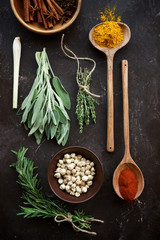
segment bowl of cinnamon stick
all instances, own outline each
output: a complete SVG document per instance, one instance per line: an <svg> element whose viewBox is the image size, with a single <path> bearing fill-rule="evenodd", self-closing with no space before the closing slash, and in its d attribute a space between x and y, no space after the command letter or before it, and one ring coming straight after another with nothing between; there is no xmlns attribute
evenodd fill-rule
<svg viewBox="0 0 160 240"><path fill-rule="evenodd" d="M45 34L43 35L53 34L62 31L70 26L76 19L80 11L81 5L82 0L27 0L10 0L11 6L12 9L14 14L21 24L27 28L28 29L39 34Z"/></svg>

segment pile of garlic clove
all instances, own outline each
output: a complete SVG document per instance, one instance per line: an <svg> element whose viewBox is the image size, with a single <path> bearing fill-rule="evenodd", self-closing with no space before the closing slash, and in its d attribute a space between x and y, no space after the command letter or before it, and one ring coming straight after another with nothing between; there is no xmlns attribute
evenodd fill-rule
<svg viewBox="0 0 160 240"><path fill-rule="evenodd" d="M86 193L91 185L93 184L93 181L95 173L94 163L89 160L88 160L80 155L76 155L75 153L70 153L72 154L65 154L63 158L58 161L56 170L55 171L54 175L58 180L59 185L61 190L65 190L68 193L73 196L79 197L82 193Z"/></svg>

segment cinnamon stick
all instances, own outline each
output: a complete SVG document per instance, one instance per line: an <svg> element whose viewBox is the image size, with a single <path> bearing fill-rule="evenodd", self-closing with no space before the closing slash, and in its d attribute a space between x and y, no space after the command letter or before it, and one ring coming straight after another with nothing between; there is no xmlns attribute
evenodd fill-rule
<svg viewBox="0 0 160 240"><path fill-rule="evenodd" d="M40 13L37 0L33 0L34 7L33 11L33 15L36 11L37 19L38 23L41 23L42 22L42 18Z"/></svg>
<svg viewBox="0 0 160 240"><path fill-rule="evenodd" d="M41 15L43 24L46 30L48 27L48 26L43 13L42 6L43 0L38 0L38 5L40 10L39 10Z"/></svg>
<svg viewBox="0 0 160 240"><path fill-rule="evenodd" d="M53 0L50 1L52 2L54 6L57 11L61 16L64 15L64 12L62 8Z"/></svg>
<svg viewBox="0 0 160 240"><path fill-rule="evenodd" d="M30 0L25 0L23 1L24 5L24 16L25 22L30 22L30 16L29 12L30 4Z"/></svg>

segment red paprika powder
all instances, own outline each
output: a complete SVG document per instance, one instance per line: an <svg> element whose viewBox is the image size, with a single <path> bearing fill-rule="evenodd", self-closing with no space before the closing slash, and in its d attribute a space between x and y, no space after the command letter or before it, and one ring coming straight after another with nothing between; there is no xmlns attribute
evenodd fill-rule
<svg viewBox="0 0 160 240"><path fill-rule="evenodd" d="M131 169L127 168L123 170L122 170L119 177L119 189L122 196L125 200L129 201L129 202L133 200L137 192L138 188L138 181L136 175Z"/></svg>

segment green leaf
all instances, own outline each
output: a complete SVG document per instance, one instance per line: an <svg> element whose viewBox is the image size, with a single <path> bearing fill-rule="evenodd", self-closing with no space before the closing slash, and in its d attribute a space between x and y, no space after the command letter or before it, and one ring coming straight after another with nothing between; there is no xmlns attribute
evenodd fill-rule
<svg viewBox="0 0 160 240"><path fill-rule="evenodd" d="M71 104L70 100L69 95L61 83L59 78L55 76L53 79L52 83L57 93L61 99L65 107L69 110L71 108Z"/></svg>
<svg viewBox="0 0 160 240"><path fill-rule="evenodd" d="M39 129L38 129L41 134L44 132L45 125L47 121L47 115L44 116L46 117L44 117L42 122L40 126L39 125Z"/></svg>
<svg viewBox="0 0 160 240"><path fill-rule="evenodd" d="M41 110L38 115L36 121L35 120L34 124L31 129L28 135L29 136L33 134L39 127L41 124L43 120L43 110Z"/></svg>
<svg viewBox="0 0 160 240"><path fill-rule="evenodd" d="M27 119L30 108L30 105L28 103L27 107L26 107L24 112L23 113L21 123L25 123Z"/></svg>
<svg viewBox="0 0 160 240"><path fill-rule="evenodd" d="M49 129L50 131L48 123L45 127L45 133L47 137L47 141L48 139L49 141L50 135Z"/></svg>
<svg viewBox="0 0 160 240"><path fill-rule="evenodd" d="M44 94L43 90L42 90L39 95L33 109L33 114L31 122L33 124L37 118L40 110L41 109L44 98Z"/></svg>
<svg viewBox="0 0 160 240"><path fill-rule="evenodd" d="M51 139L53 139L56 133L58 126L59 125L53 125L55 124L51 125L50 129L50 133Z"/></svg>
<svg viewBox="0 0 160 240"><path fill-rule="evenodd" d="M36 139L36 143L39 145L41 142L43 136L44 135L39 132L40 131L35 131L37 132L34 132L34 135Z"/></svg>
<svg viewBox="0 0 160 240"><path fill-rule="evenodd" d="M59 119L60 122L65 124L66 122L66 118L62 111L61 110L58 106L55 106L55 108L57 111L59 115L60 121Z"/></svg>
<svg viewBox="0 0 160 240"><path fill-rule="evenodd" d="M34 94L34 90L32 86L32 89L31 89L29 94L28 95L24 100L22 103L21 108L23 111L26 107L26 106L30 104Z"/></svg>
<svg viewBox="0 0 160 240"><path fill-rule="evenodd" d="M17 112L17 115L22 115L24 111L20 108L19 109Z"/></svg>
<svg viewBox="0 0 160 240"><path fill-rule="evenodd" d="M57 110L54 110L54 114L57 124L57 126L60 120L60 116Z"/></svg>
<svg viewBox="0 0 160 240"><path fill-rule="evenodd" d="M68 122L67 120L66 124L61 124L60 132L61 134L60 133L60 137L57 142L59 144L61 144L63 140L63 139L67 133L68 129Z"/></svg>
<svg viewBox="0 0 160 240"><path fill-rule="evenodd" d="M65 146L69 136L70 130L70 123L68 121L68 126L69 124L67 132L62 141L62 146Z"/></svg>

